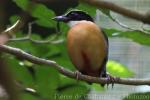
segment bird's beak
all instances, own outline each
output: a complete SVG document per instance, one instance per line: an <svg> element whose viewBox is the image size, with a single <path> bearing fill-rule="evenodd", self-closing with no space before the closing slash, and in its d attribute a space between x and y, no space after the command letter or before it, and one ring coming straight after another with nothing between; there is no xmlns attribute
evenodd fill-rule
<svg viewBox="0 0 150 100"><path fill-rule="evenodd" d="M56 21L58 21L61 22L59 21L65 22L69 21L68 17L67 17L63 15L61 16L57 16L53 18L52 19Z"/></svg>

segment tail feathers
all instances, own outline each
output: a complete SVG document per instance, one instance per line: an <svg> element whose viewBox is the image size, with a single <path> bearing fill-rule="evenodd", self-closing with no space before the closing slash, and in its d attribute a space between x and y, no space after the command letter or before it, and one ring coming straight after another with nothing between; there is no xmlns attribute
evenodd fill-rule
<svg viewBox="0 0 150 100"><path fill-rule="evenodd" d="M101 73L100 78L106 78L107 77L106 70L105 70ZM106 85L104 84L99 84L103 87Z"/></svg>

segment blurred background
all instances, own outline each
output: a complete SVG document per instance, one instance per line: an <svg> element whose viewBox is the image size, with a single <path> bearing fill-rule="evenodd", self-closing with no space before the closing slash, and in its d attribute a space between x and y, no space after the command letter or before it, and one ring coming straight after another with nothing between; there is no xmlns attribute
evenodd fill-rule
<svg viewBox="0 0 150 100"><path fill-rule="evenodd" d="M130 71L131 70L135 73L134 78L149 78L150 76L150 70L149 66L150 58L150 52L149 54L150 49L149 46L142 45L133 41L133 40L125 38L121 38L116 37L112 38L109 38L110 47L109 50L109 59L112 59L121 63L129 67ZM148 86L133 86L117 85L117 83L113 89L109 88L104 92L98 92L92 91L91 95L89 96L94 95L98 97L90 100L110 100L111 97L111 100L120 100L131 93L146 92L150 92L150 87ZM150 11L150 0L106 0L104 1L109 1L127 8L133 10L143 13L145 13L148 11ZM143 23L130 19L127 18L123 16L112 12L112 16L117 19L122 23L128 26L129 27L136 29L140 29L143 27L150 29L150 26L148 25L143 25ZM99 16L97 20L100 20L98 24L103 27L119 29L120 30L126 30L126 28L122 28L122 27L111 20L106 16L102 14L102 13L98 11L100 18ZM137 98L133 99L133 98L130 100L149 100L145 98L143 98L143 99L137 96ZM101 98L102 96L102 99L98 99ZM141 38L139 37L138 37L139 39Z"/></svg>
<svg viewBox="0 0 150 100"><path fill-rule="evenodd" d="M76 0L53 0L0 0L0 31L1 31L12 25L15 21L19 19L23 20L23 27L18 32L14 34L13 38L6 45L22 49L26 52L39 57L56 61L59 64L70 70L74 71L76 70L70 61L70 60L66 51L66 34L69 27L63 23L57 23L50 19L53 17L62 14L71 9L78 9L83 10L87 12L94 18L96 23L106 32L109 37L109 61L107 67L108 72L114 76L120 77L131 78L150 78L150 67L149 69L150 58L149 54L150 48L150 36L149 38L150 30L150 25L144 24L138 21L133 20L113 12L109 10L99 9L81 3ZM150 86L144 85L139 86L121 85L115 84L113 90L111 86L103 88L97 84L89 85L85 82L78 82L62 75L56 70L54 68L48 67L45 65L37 65L30 62L22 58L20 58L7 54L3 54L3 58L5 59L8 66L12 72L15 81L19 84L18 88L21 88L20 93L20 100L111 100L150 100ZM150 0L104 0L107 1L112 2L126 8L143 13L150 11ZM0 89L0 94L1 100L7 100L8 97L2 85ZM27 88L33 91L25 91ZM28 36L30 36L26 39L23 39Z"/></svg>

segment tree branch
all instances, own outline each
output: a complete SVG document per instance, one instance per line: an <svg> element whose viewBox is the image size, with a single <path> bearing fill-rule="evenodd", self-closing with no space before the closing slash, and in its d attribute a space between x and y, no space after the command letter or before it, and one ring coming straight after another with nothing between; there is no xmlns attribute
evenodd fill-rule
<svg viewBox="0 0 150 100"><path fill-rule="evenodd" d="M145 13L147 14L142 14L138 12L131 10L130 10L126 8L124 8L120 6L110 2L99 0L79 0L82 2L95 6L98 8L102 8L109 9L115 12L128 17L142 22L148 24L150 24L150 12Z"/></svg>
<svg viewBox="0 0 150 100"><path fill-rule="evenodd" d="M56 69L62 74L71 78L77 79L76 78L76 73L73 72L69 70L64 68L64 67L59 65L55 62L53 61L40 58L37 57L27 53L21 50L22 49L15 48L8 46L4 45L0 45L0 50L1 52L5 52L11 54L15 56L21 57L33 63L38 64L43 64L48 65ZM90 0L80 0L83 2L88 3L94 6L102 8L111 9L111 10L121 14L137 20L141 21L145 23L150 24L150 16L145 14L145 15L129 10L121 7L112 3L106 2L107 1ZM132 85L150 85L150 79L136 79L121 78L121 79L116 80L113 82L117 84ZM106 78L101 78L93 77L85 75L79 74L78 77L79 80L81 80L93 83L105 84L109 82ZM20 21L19 21L13 26L9 28L3 32L4 34L6 33L10 35L13 33L14 33L19 30L22 26L22 22Z"/></svg>
<svg viewBox="0 0 150 100"><path fill-rule="evenodd" d="M76 78L76 73L73 72L69 70L64 68L64 67L59 65L54 61L44 59L40 58L37 57L27 53L20 49L11 47L9 46L4 45L0 45L0 51L8 53L18 57L21 57L33 63L38 64L43 64L48 65L56 69L62 74L71 78L77 79ZM119 79L114 81L114 83L118 84L131 85L150 85L150 79L133 79L125 78L121 78ZM106 78L101 78L93 77L85 75L79 74L78 79L79 80L95 83L99 83L99 84L103 83L105 84L109 82Z"/></svg>
<svg viewBox="0 0 150 100"><path fill-rule="evenodd" d="M123 28L127 29L131 31L135 31L143 33L147 35L150 35L150 32L147 31L142 29L142 28L140 29L136 29L126 25L122 23L117 19L115 19L110 13L111 18L109 18Z"/></svg>
<svg viewBox="0 0 150 100"><path fill-rule="evenodd" d="M18 41L29 41L36 44L58 44L64 42L64 40L62 39L57 40L55 39L57 36L50 38L52 39L44 40L38 40L32 39L31 34L32 36L32 24L36 23L33 21L32 23L31 21L28 25L28 33L25 37L17 38L13 38L9 39L9 42ZM16 24L18 22L17 20Z"/></svg>
<svg viewBox="0 0 150 100"><path fill-rule="evenodd" d="M20 27L22 23L19 19L17 22L10 27L5 30L4 31L0 33L0 44L4 44L5 43L12 37L13 33L14 33L20 29L22 27Z"/></svg>
<svg viewBox="0 0 150 100"><path fill-rule="evenodd" d="M4 31L1 33L6 34L7 34L11 36L12 36L14 32L15 33L23 26L23 22L21 20L17 20L15 24L14 24L9 28L8 28Z"/></svg>

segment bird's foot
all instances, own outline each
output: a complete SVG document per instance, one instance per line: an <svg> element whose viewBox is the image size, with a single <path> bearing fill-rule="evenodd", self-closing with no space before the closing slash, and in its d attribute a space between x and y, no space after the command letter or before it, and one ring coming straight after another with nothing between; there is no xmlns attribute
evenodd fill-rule
<svg viewBox="0 0 150 100"><path fill-rule="evenodd" d="M79 79L79 75L81 75L81 73L82 72L76 71L74 72L77 80Z"/></svg>
<svg viewBox="0 0 150 100"><path fill-rule="evenodd" d="M112 76L108 73L106 75L107 81L106 85L107 83L107 87L108 89L108 85L111 84L113 89L114 85L114 82L120 79L119 77L114 77Z"/></svg>

